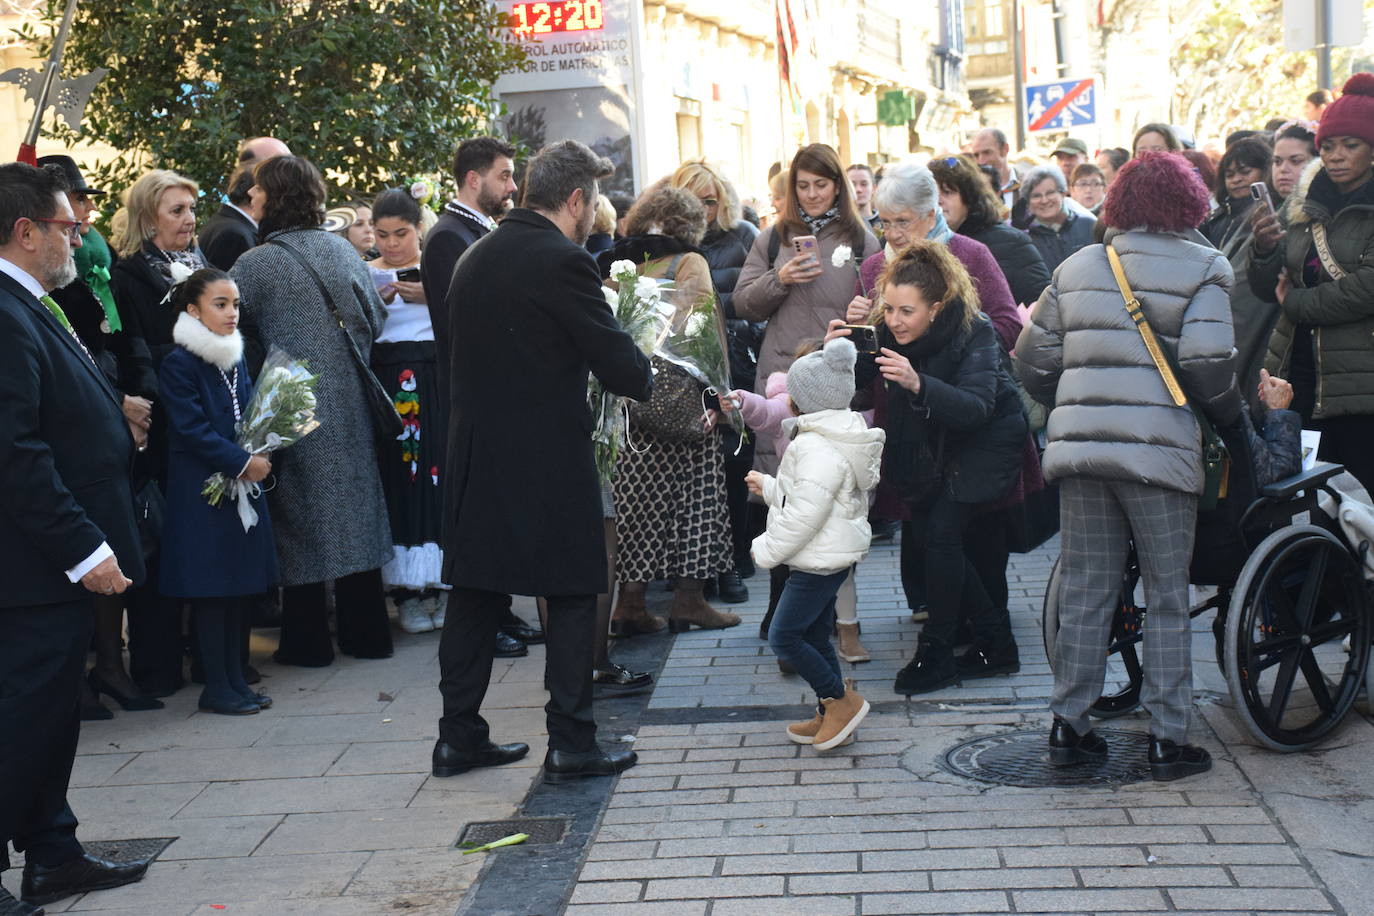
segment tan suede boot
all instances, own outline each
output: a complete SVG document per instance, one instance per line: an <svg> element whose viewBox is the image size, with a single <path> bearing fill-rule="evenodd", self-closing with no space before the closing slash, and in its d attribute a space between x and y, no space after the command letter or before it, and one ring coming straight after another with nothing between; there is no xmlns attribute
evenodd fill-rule
<svg viewBox="0 0 1374 916"><path fill-rule="evenodd" d="M704 580L694 580L679 577L675 579L674 598L669 614L668 626L672 633L685 632L693 625L706 629L728 628L739 624L741 619L737 614L717 611L703 598Z"/></svg>
<svg viewBox="0 0 1374 916"><path fill-rule="evenodd" d="M861 643L859 637L859 622L837 622L838 642L837 656L845 662L856 663L871 661L871 657L868 651Z"/></svg>
<svg viewBox="0 0 1374 916"><path fill-rule="evenodd" d="M617 637L628 637L638 634L653 634L662 630L666 625L664 620L649 613L646 608L645 597L647 582L627 582L620 585L610 624L610 632Z"/></svg>
<svg viewBox="0 0 1374 916"><path fill-rule="evenodd" d="M795 723L788 726L787 731L789 739L795 743L809 745L814 744L815 736L820 730L823 720L822 714L818 712L810 721ZM857 737L852 731L849 736L836 746L845 746L853 743Z"/></svg>
<svg viewBox="0 0 1374 916"><path fill-rule="evenodd" d="M820 750L827 750L837 747L850 737L870 710L870 704L855 690L849 687L840 699L822 698L821 703L825 710L822 723L813 741L813 746Z"/></svg>

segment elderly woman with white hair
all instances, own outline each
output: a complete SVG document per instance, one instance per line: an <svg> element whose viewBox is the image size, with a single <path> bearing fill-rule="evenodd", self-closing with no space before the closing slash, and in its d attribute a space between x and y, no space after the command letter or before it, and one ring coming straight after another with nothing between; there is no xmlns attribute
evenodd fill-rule
<svg viewBox="0 0 1374 916"><path fill-rule="evenodd" d="M888 167L873 197L885 229L886 249L862 262L858 293L848 307L846 318L851 323L881 324L881 305L875 310L877 280L885 267L913 243L926 238L943 244L968 273L982 310L992 325L1004 353L1011 349L1023 325L1005 277L991 251L982 243L951 231L939 205L939 186L929 169L911 161ZM1007 606L1007 510L1022 503L1025 493L1044 487L1034 449L1027 436L1021 475L1008 497L979 508L979 537L965 543L965 550L993 607L972 621L972 647L956 660L921 655L899 681L899 691L922 693L949 685L959 678L976 678L1019 670L1019 656L1010 630ZM902 521L904 530L902 540L902 577L909 606L920 615L926 606L924 556L917 546L921 540L911 532L912 507L907 496L886 473L878 487L873 512L876 517ZM873 386L874 423L887 428L894 419L886 385Z"/></svg>
<svg viewBox="0 0 1374 916"><path fill-rule="evenodd" d="M1020 193L1027 203L1027 212L1033 217L1027 231L1052 273L1061 262L1080 249L1093 243L1095 217L1070 203L1067 192L1067 183L1061 170L1057 166L1045 165L1030 170L1020 184Z"/></svg>

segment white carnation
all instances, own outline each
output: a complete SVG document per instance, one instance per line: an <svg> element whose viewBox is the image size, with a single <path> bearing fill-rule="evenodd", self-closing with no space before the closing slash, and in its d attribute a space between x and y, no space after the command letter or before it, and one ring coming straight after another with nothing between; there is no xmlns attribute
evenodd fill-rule
<svg viewBox="0 0 1374 916"><path fill-rule="evenodd" d="M835 248L831 257L831 262L834 267L842 267L852 259L853 255L850 246L844 245L840 245Z"/></svg>
<svg viewBox="0 0 1374 916"><path fill-rule="evenodd" d="M603 286L602 288L603 294L608 304L613 312L618 308L619 302L618 293L610 288Z"/></svg>
<svg viewBox="0 0 1374 916"><path fill-rule="evenodd" d="M624 278L633 279L637 274L637 270L633 262L629 260L619 260L612 263L610 270L610 276L618 280Z"/></svg>
<svg viewBox="0 0 1374 916"><path fill-rule="evenodd" d="M661 290L657 281L651 278L645 277L639 277L635 282L635 294L637 298L644 300L656 301L661 298Z"/></svg>
<svg viewBox="0 0 1374 916"><path fill-rule="evenodd" d="M695 312L689 319L686 326L686 334L692 337L697 337L702 335L707 328L709 319L706 313L702 312Z"/></svg>

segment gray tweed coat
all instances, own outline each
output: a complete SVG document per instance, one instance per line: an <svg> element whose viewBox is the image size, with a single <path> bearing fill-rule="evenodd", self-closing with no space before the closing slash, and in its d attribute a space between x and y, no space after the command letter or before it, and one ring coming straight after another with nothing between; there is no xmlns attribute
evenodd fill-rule
<svg viewBox="0 0 1374 916"><path fill-rule="evenodd" d="M281 584L286 586L319 582L381 567L392 557L393 545L370 419L355 362L315 282L287 252L265 243L241 255L230 272L241 292L241 330L246 338L266 348L274 344L294 358L306 360L319 377L316 390L321 427L274 459L275 487L269 491L269 505L276 534ZM319 273L365 359L382 328L386 311L359 256L347 241L320 229L301 229L272 234L300 252Z"/></svg>

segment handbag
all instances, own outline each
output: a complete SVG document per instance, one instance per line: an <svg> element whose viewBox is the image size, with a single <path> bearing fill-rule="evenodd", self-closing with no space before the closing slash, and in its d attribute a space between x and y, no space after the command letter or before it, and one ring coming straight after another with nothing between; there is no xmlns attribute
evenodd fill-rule
<svg viewBox="0 0 1374 916"><path fill-rule="evenodd" d="M1198 505L1200 511L1214 510L1218 501L1227 495L1230 460L1229 450L1201 409L1191 402L1183 391L1171 358L1165 353L1141 309L1139 301L1131 290L1119 257L1110 243L1104 245L1116 281L1128 312L1140 333L1147 349L1159 372L1176 406L1189 406L1197 419L1201 433L1204 486Z"/></svg>
<svg viewBox="0 0 1374 916"><path fill-rule="evenodd" d="M401 436L404 430L402 419L396 410L392 396L380 382L359 349L353 337L348 331L331 294L317 271L301 253L277 238L268 241L291 255L315 281L318 289L345 339L359 375L364 398L373 422L374 433L380 440L392 440Z"/></svg>
<svg viewBox="0 0 1374 916"><path fill-rule="evenodd" d="M655 353L651 358L651 365L654 371L651 395L647 402L629 401L629 416L635 426L657 439L674 442L700 442L706 435L702 420L705 410L702 401L703 386L682 368Z"/></svg>

